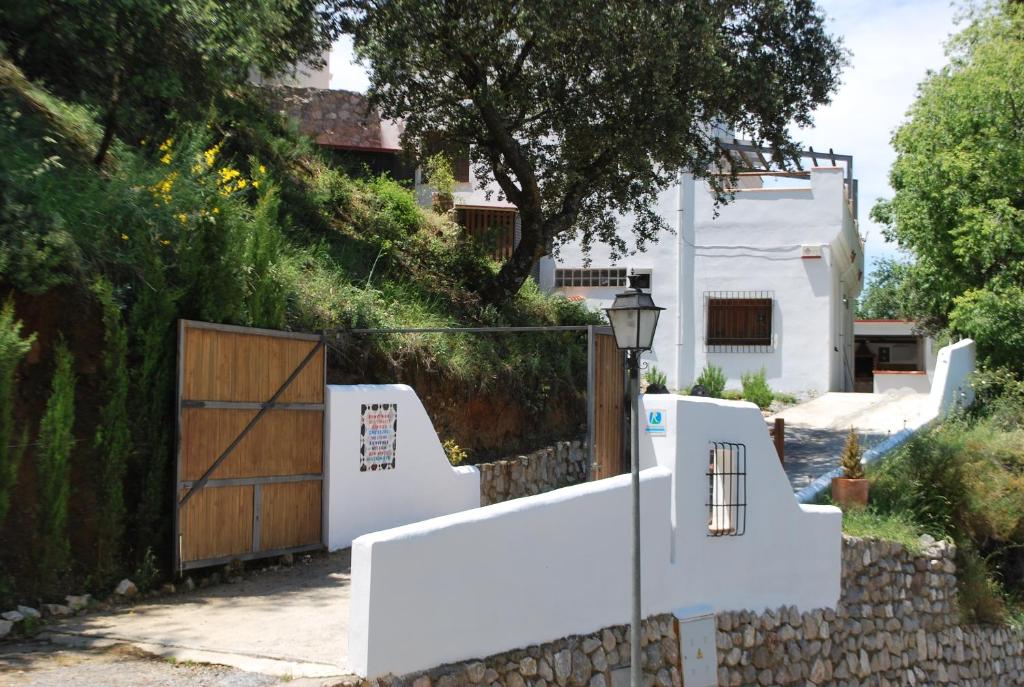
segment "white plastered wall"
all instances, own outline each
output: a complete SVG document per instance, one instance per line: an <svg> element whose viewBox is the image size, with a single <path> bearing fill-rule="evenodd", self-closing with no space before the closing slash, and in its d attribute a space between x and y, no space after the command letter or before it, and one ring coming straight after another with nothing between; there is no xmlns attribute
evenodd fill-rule
<svg viewBox="0 0 1024 687"><path fill-rule="evenodd" d="M974 393L970 380L976 368L976 345L972 339L965 339L959 342L943 347L938 354L930 391L929 405L932 412L938 416L944 415L957 406L966 407L974 402Z"/></svg>
<svg viewBox="0 0 1024 687"><path fill-rule="evenodd" d="M367 385L327 386L327 429L328 485L326 542L330 551L348 547L354 539L364 534L480 506L480 476L477 468L470 466L451 467L426 411L414 391L406 385ZM396 468L382 471L360 471L361 406L365 404L397 404Z"/></svg>
<svg viewBox="0 0 1024 687"><path fill-rule="evenodd" d="M476 658L629 621L630 586L630 493L628 476L620 476L362 536L353 543L349 643L350 669L361 675L403 674L449 662ZM658 613L696 604L711 604L716 610L773 608L792 604L803 610L836 606L839 596L841 557L841 513L833 507L797 505L758 411L752 404L665 395L643 397L644 410L662 410L666 435L642 440L641 504L644 614ZM746 532L741 536L709 537L707 501L708 441L728 441L746 444Z"/></svg>
<svg viewBox="0 0 1024 687"><path fill-rule="evenodd" d="M645 358L665 372L673 389L690 385L708 362L723 367L730 387L739 388L741 374L765 368L769 383L776 389L789 392L843 390L843 349L852 362L852 303L859 291L863 257L855 221L850 213L843 182L844 169L838 168L812 168L810 184L805 188L753 188L737 191L732 202L716 207L709 186L686 175L658 197L657 212L677 233L663 235L645 251L613 261L607 245L593 245L589 257L592 268L621 266L652 272L652 296L657 304L666 308L658 327L653 349ZM770 292L774 299L773 344L769 350L753 349L741 352L723 352L705 347L705 297L716 292ZM578 242L560 246L558 256L541 261L541 287L554 290L554 269L583 267L588 257ZM600 309L610 305L618 288L559 288L561 294L584 297L591 308ZM621 220L619 234L632 246L631 219L628 215ZM803 259L801 246L819 246L821 258Z"/></svg>

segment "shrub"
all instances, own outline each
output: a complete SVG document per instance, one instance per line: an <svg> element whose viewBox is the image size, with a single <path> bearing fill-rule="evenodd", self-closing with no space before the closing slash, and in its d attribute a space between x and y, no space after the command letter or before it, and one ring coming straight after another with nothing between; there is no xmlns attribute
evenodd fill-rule
<svg viewBox="0 0 1024 687"><path fill-rule="evenodd" d="M853 427L851 427L848 433L846 440L840 459L840 463L846 478L851 479L863 479L865 475L862 460L862 451L859 438Z"/></svg>
<svg viewBox="0 0 1024 687"><path fill-rule="evenodd" d="M443 442L443 448L451 465L456 466L460 465L468 459L468 452L462 448L452 439L448 439Z"/></svg>
<svg viewBox="0 0 1024 687"><path fill-rule="evenodd" d="M61 340L55 347L55 368L51 385L51 393L40 423L38 457L39 495L39 513L37 539L39 549L37 582L45 592L52 592L61 576L66 573L70 560L70 543L67 528L67 521L70 492L70 460L73 447L74 399L75 376L72 368L73 358L66 345Z"/></svg>
<svg viewBox="0 0 1024 687"><path fill-rule="evenodd" d="M652 365L650 369L645 373L644 378L647 384L647 393L668 393L667 384L667 377L665 373L657 367Z"/></svg>
<svg viewBox="0 0 1024 687"><path fill-rule="evenodd" d="M18 469L26 441L16 440L15 435L13 413L17 366L30 349L35 337L34 333L23 338L21 334L22 322L14 319L14 303L9 298L0 311L0 524L5 519L9 506L10 492L17 478Z"/></svg>
<svg viewBox="0 0 1024 687"><path fill-rule="evenodd" d="M760 408L765 409L769 407L774 399L774 395L766 380L766 370L762 367L757 373L745 373L741 375L741 381L744 399L754 403Z"/></svg>
<svg viewBox="0 0 1024 687"><path fill-rule="evenodd" d="M101 304L104 329L103 374L101 380L104 399L94 437L93 448L98 463L97 478L98 509L96 540L96 581L104 581L117 573L121 559L121 544L124 530L125 508L123 482L128 459L132 449L128 404L129 380L127 367L128 339L121 317L121 309L115 301L110 283L104 279L98 279L92 290Z"/></svg>
<svg viewBox="0 0 1024 687"><path fill-rule="evenodd" d="M723 369L708 362L694 384L703 386L711 397L716 398L721 398L725 389L726 379Z"/></svg>

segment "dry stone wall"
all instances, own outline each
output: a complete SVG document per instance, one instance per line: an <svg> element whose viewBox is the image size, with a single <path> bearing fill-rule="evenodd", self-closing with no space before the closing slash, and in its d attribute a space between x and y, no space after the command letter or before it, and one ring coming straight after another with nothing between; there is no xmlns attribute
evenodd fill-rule
<svg viewBox="0 0 1024 687"><path fill-rule="evenodd" d="M585 481L588 456L585 444L579 441L558 442L554 446L512 459L480 464L481 506L488 505L513 499L547 492L555 489Z"/></svg>
<svg viewBox="0 0 1024 687"><path fill-rule="evenodd" d="M1007 627L960 626L956 603L955 546L926 539L922 553L913 553L896 543L846 537L843 548L843 593L838 607L801 613L794 607L756 612L725 612L717 615L718 682L722 687L787 685L843 687L888 687L925 685L1004 686L1024 684L1024 634ZM614 626L599 631L398 678L380 678L361 687L606 687L628 683L629 649L628 626ZM650 617L642 628L645 687L681 687L679 644L671 614Z"/></svg>

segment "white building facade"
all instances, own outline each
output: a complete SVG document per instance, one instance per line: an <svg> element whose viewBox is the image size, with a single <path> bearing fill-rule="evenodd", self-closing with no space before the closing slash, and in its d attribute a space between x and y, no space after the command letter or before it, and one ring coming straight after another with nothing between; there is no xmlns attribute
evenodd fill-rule
<svg viewBox="0 0 1024 687"><path fill-rule="evenodd" d="M686 173L658 198L658 212L674 232L642 252L614 261L606 245L594 245L587 256L579 244L562 245L556 255L542 260L539 273L541 287L584 300L591 308L605 308L626 285L627 272L651 273L651 294L658 305L665 307L648 361L667 375L669 388L687 388L709 363L723 368L730 388L739 388L742 373L764 370L772 388L794 394L854 390L854 308L863 280L863 245L856 222L856 182L851 178L849 156L830 156L848 163L811 167L808 173L790 174L784 184L772 185L771 174L743 176L729 203L717 206L709 184ZM620 234L630 243L629 217L624 219Z"/></svg>

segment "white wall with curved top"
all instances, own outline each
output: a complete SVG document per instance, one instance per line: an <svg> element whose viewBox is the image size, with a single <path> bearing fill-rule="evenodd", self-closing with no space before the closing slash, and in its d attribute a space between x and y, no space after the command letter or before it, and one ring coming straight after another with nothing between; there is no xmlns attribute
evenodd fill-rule
<svg viewBox="0 0 1024 687"><path fill-rule="evenodd" d="M629 621L630 599L630 494L628 474L361 536L353 544L349 645L350 669L361 675L403 674L448 662L481 657ZM802 610L835 606L839 599L841 564L841 512L834 507L797 505L757 407L748 403L668 395L643 397L643 413L661 411L661 423L641 422L641 513L645 615L706 603L718 610L756 610L794 604ZM708 508L710 441L745 444L744 494L745 528L739 536L710 536Z"/></svg>
<svg viewBox="0 0 1024 687"><path fill-rule="evenodd" d="M929 403L934 414L940 416L944 415L957 406L966 407L973 403L974 392L969 380L976 368L976 343L970 339L966 339L941 348L938 354L930 392Z"/></svg>
<svg viewBox="0 0 1024 687"><path fill-rule="evenodd" d="M327 390L327 487L326 540L329 551L349 547L354 539L364 534L480 506L480 476L477 468L469 466L452 467L423 405L411 387L404 385L362 385L340 386L328 385ZM394 468L361 471L360 455L363 406L375 405L396 405L397 429L395 433Z"/></svg>

